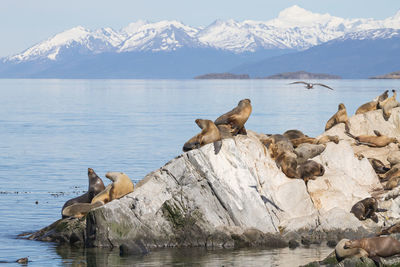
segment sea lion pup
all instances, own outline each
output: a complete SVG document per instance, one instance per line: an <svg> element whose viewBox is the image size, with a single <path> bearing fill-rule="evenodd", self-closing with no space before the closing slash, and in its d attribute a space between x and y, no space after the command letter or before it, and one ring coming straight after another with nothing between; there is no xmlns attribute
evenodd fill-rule
<svg viewBox="0 0 400 267"><path fill-rule="evenodd" d="M325 127L325 131L329 130L331 128L335 125L339 123L345 123L345 129L347 133L349 130L350 125L346 109L343 103L340 103L338 106L338 110L327 122Z"/></svg>
<svg viewBox="0 0 400 267"><path fill-rule="evenodd" d="M220 125L225 125L229 126L230 130L229 131L232 136L234 136L238 134L242 134L246 135L247 133L245 129L244 125L247 121L252 111L252 108L250 99L242 99L234 109L224 114L219 117L214 121L215 125L219 128Z"/></svg>
<svg viewBox="0 0 400 267"><path fill-rule="evenodd" d="M298 177L304 180L306 184L307 184L310 179L315 180L317 175L318 176L323 176L325 171L324 166L312 160L307 160L307 161L299 165L298 166L296 171L298 175Z"/></svg>
<svg viewBox="0 0 400 267"><path fill-rule="evenodd" d="M375 213L378 209L378 204L377 200L373 197L369 197L359 201L355 204L352 207L350 212L354 214L357 219L362 220L366 220L367 218L371 218L374 222L378 223L378 218L376 214Z"/></svg>
<svg viewBox="0 0 400 267"><path fill-rule="evenodd" d="M368 254L364 249L360 248L350 248L346 249L344 248L345 242L350 241L349 239L343 239L339 241L335 248L335 255L338 262L339 262L346 258L353 257L361 258L362 257L368 257Z"/></svg>
<svg viewBox="0 0 400 267"><path fill-rule="evenodd" d="M61 213L63 214L63 210L69 206L74 204L77 203L91 203L92 199L98 194L104 190L105 188L104 184L101 178L96 174L92 168L88 168L88 180L89 182L88 191L82 195L75 198L69 200L63 205Z"/></svg>
<svg viewBox="0 0 400 267"><path fill-rule="evenodd" d="M368 158L368 160L373 168L377 174L383 174L390 170L390 168L387 168L380 160L372 158Z"/></svg>
<svg viewBox="0 0 400 267"><path fill-rule="evenodd" d="M118 199L134 191L134 186L131 180L125 173L121 172L108 172L105 176L113 182L109 185L108 185L106 189L100 193L92 200L92 204L97 202L101 202L105 204L115 199Z"/></svg>
<svg viewBox="0 0 400 267"><path fill-rule="evenodd" d="M362 248L368 253L368 257L377 262L381 262L379 257L389 257L400 253L400 242L393 238L388 236L383 237L377 237L365 238L358 240L345 241L344 249L353 248Z"/></svg>
<svg viewBox="0 0 400 267"><path fill-rule="evenodd" d="M284 136L291 140L294 139L300 138L307 137L304 133L298 130L294 129L290 130L287 130L284 134L283 132L283 136Z"/></svg>
<svg viewBox="0 0 400 267"><path fill-rule="evenodd" d="M199 148L205 145L210 143L214 143L214 150L215 154L218 154L222 146L221 135L219 130L214 123L210 120L197 119L195 120L196 124L203 130L201 132L193 137L188 141L184 144L183 149L184 152L186 152L193 149Z"/></svg>
<svg viewBox="0 0 400 267"><path fill-rule="evenodd" d="M394 137L390 137L383 135L378 131L374 129L375 136L367 135L353 136L350 132L346 132L347 135L351 137L357 141L357 145L361 144L366 145L372 147L384 147L391 143L398 143L398 140Z"/></svg>
<svg viewBox="0 0 400 267"><path fill-rule="evenodd" d="M297 172L297 159L296 155L292 152L288 151L285 151L278 155L276 159L276 164L279 169L280 167L282 171L287 177L292 178L296 178L298 177Z"/></svg>
<svg viewBox="0 0 400 267"><path fill-rule="evenodd" d="M357 109L355 114L361 114L366 113L366 112L375 110L379 108L378 106L379 102L381 102L388 98L388 91L387 89L384 93L377 97L372 101L366 103L362 105Z"/></svg>
<svg viewBox="0 0 400 267"><path fill-rule="evenodd" d="M385 120L387 120L389 119L391 114L391 110L395 107L396 107L400 106L400 103L396 100L396 96L397 94L395 90L392 90L393 94L393 96L382 101L378 103L379 107L383 110L383 116Z"/></svg>

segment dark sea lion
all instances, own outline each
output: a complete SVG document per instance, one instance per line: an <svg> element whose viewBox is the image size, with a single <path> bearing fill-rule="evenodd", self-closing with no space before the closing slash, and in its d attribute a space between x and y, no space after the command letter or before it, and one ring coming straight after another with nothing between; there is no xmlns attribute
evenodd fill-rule
<svg viewBox="0 0 400 267"><path fill-rule="evenodd" d="M310 179L315 180L316 178L314 177L324 175L325 170L323 166L323 165L320 164L312 160L307 160L307 161L299 165L298 164L297 171L298 177L302 179L307 183Z"/></svg>
<svg viewBox="0 0 400 267"><path fill-rule="evenodd" d="M369 255L368 254L364 249L360 248L351 248L346 249L344 248L345 244L345 242L350 241L349 239L341 239L335 247L335 255L338 262L339 262L346 258L353 257L361 258L362 257L366 257Z"/></svg>
<svg viewBox="0 0 400 267"><path fill-rule="evenodd" d="M220 131L219 130L214 123L210 120L197 119L195 120L196 124L203 130L201 132L193 137L185 143L183 147L183 151L186 152L193 149L199 148L205 145L210 143L214 143L214 147L215 155L216 153L217 155L221 148L222 144Z"/></svg>
<svg viewBox="0 0 400 267"><path fill-rule="evenodd" d="M368 160L373 168L377 174L383 174L390 170L390 168L387 168L380 160L372 158L368 158Z"/></svg>
<svg viewBox="0 0 400 267"><path fill-rule="evenodd" d="M394 177L400 176L400 164L395 164L397 165L392 166L389 171L388 171L382 175L379 175L380 181L382 182L387 181Z"/></svg>
<svg viewBox="0 0 400 267"><path fill-rule="evenodd" d="M299 130L294 129L290 130L289 130L282 134L291 140L292 139L294 139L306 137L306 135L304 135L304 133Z"/></svg>
<svg viewBox="0 0 400 267"><path fill-rule="evenodd" d="M398 142L397 138L393 137L389 137L381 134L378 130L374 130L375 136L369 135L365 135L355 136L350 133L351 132L346 132L347 135L353 138L357 141L357 144L361 144L373 147L384 147L391 143L398 143Z"/></svg>
<svg viewBox="0 0 400 267"><path fill-rule="evenodd" d="M329 130L331 128L335 125L340 123L344 123L345 125L345 130L348 131L350 130L350 126L348 117L346 109L343 103L340 103L338 106L338 110L327 122L325 127L325 131Z"/></svg>
<svg viewBox="0 0 400 267"><path fill-rule="evenodd" d="M388 98L388 90L385 91L385 92L376 98L377 99L370 102L368 102L362 105L357 109L355 114L361 114L366 113L366 112L375 110L379 108L379 102L381 102Z"/></svg>
<svg viewBox="0 0 400 267"><path fill-rule="evenodd" d="M281 140L283 141L273 142L273 143L269 145L268 150L272 159L276 159L279 155L285 152L293 152L294 150L292 143L289 141L285 141Z"/></svg>
<svg viewBox="0 0 400 267"><path fill-rule="evenodd" d="M373 197L369 197L359 201L355 204L354 204L350 212L354 214L357 219L362 220L366 220L367 218L371 218L374 222L378 222L378 218L376 214L375 213L378 209L378 204L377 200Z"/></svg>
<svg viewBox="0 0 400 267"><path fill-rule="evenodd" d="M383 116L385 120L388 120L390 118L391 114L391 110L395 107L396 107L400 106L400 103L396 100L396 96L397 94L395 90L392 90L393 94L393 96L382 101L378 103L379 107L383 110Z"/></svg>
<svg viewBox="0 0 400 267"><path fill-rule="evenodd" d="M246 130L245 130L244 126L248 119L252 111L252 108L250 99L244 99L239 102L237 107L236 107L232 110L224 114L217 118L214 122L217 127L221 125L226 125L230 127L230 132L233 136L239 134L246 134Z"/></svg>
<svg viewBox="0 0 400 267"><path fill-rule="evenodd" d="M90 203L94 197L105 189L104 183L103 183L102 179L98 176L97 175L92 168L88 168L88 180L89 182L88 191L80 196L77 197L69 200L63 205L61 213L63 214L63 210L67 207L73 204L78 203Z"/></svg>
<svg viewBox="0 0 400 267"><path fill-rule="evenodd" d="M381 262L380 261L379 257L389 257L400 253L400 242L395 239L391 237L373 237L369 238L365 238L358 240L353 240L345 242L344 249L351 248L362 248L368 253L368 257L372 259L377 262Z"/></svg>
<svg viewBox="0 0 400 267"><path fill-rule="evenodd" d="M297 159L296 155L293 152L287 151L280 153L276 159L276 163L277 165L287 177L292 178L297 178Z"/></svg>

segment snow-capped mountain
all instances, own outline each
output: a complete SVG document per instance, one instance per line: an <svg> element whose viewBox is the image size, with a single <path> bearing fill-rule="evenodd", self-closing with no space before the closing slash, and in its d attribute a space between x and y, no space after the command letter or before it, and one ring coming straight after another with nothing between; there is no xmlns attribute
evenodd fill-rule
<svg viewBox="0 0 400 267"><path fill-rule="evenodd" d="M280 12L277 18L265 22L248 20L239 22L233 20L223 21L218 20L206 27L202 28L191 27L176 21L162 21L154 23L143 21L132 23L117 32L109 27L96 30L89 30L79 26L58 34L16 55L8 57L4 61L17 63L38 60L57 60L62 52L72 48L80 54L98 54L106 52L112 52L119 53L137 51L175 51L181 48L210 48L238 53L274 49L287 49L304 50L313 46L353 33L358 36L360 30L367 34L369 30L389 28L400 29L400 10L393 16L383 20L365 19L346 19L324 14L319 14L308 11L295 5Z"/></svg>

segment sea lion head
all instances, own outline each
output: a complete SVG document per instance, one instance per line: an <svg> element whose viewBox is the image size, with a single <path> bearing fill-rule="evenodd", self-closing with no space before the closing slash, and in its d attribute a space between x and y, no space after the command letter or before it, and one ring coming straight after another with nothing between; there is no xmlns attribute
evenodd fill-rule
<svg viewBox="0 0 400 267"><path fill-rule="evenodd" d="M251 100L249 99L243 99L239 101L238 106L250 105L251 104Z"/></svg>
<svg viewBox="0 0 400 267"><path fill-rule="evenodd" d="M119 177L123 175L126 175L122 172L108 172L105 174L106 178L110 179L112 182L116 182Z"/></svg>
<svg viewBox="0 0 400 267"><path fill-rule="evenodd" d="M341 102L338 106L339 111L340 110L345 109L345 105L342 103Z"/></svg>
<svg viewBox="0 0 400 267"><path fill-rule="evenodd" d="M207 122L210 120L199 119L196 119L195 122L201 129L203 129L207 126Z"/></svg>
<svg viewBox="0 0 400 267"><path fill-rule="evenodd" d="M358 242L355 242L358 240L348 240L350 241L346 241L343 248L346 249L355 248L359 246L357 246Z"/></svg>

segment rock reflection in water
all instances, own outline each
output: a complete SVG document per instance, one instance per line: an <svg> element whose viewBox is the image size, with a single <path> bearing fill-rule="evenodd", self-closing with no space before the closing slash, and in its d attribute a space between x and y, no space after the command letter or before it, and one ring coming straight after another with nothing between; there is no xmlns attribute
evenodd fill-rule
<svg viewBox="0 0 400 267"><path fill-rule="evenodd" d="M158 249L152 250L149 254L142 256L119 257L119 249L91 248L82 249L64 246L58 246L55 251L61 256L63 265L82 266L161 266L260 266L298 266L317 259L321 260L327 256L333 250L325 246L312 246L309 248L299 248L292 250L288 248L280 249L219 249L209 250L202 248L188 248L182 249L172 248Z"/></svg>

